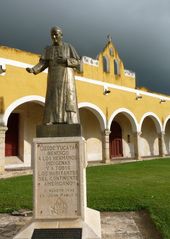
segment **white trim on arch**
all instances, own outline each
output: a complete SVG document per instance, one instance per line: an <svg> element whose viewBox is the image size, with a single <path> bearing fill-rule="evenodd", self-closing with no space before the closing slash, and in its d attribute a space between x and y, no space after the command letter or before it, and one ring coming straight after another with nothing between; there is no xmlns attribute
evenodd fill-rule
<svg viewBox="0 0 170 239"><path fill-rule="evenodd" d="M101 128L102 130L106 129L106 118L103 112L99 107L94 104L87 102L81 102L78 104L78 108L86 108L93 112L98 119L100 123Z"/></svg>
<svg viewBox="0 0 170 239"><path fill-rule="evenodd" d="M163 129L162 124L159 118L155 113L151 112L146 112L142 117L139 124L139 130L141 133L142 127L142 125L145 118L148 117L148 116L152 118L155 124L157 132L158 133L162 132L162 127Z"/></svg>
<svg viewBox="0 0 170 239"><path fill-rule="evenodd" d="M170 121L170 115L169 115L165 118L162 128L163 132L165 132L166 126L169 119Z"/></svg>
<svg viewBox="0 0 170 239"><path fill-rule="evenodd" d="M116 110L112 113L108 122L108 127L110 130L111 124L116 115L120 113L123 113L127 116L131 123L133 132L138 132L138 123L134 114L129 110L125 108L120 108Z"/></svg>
<svg viewBox="0 0 170 239"><path fill-rule="evenodd" d="M31 95L29 96L25 96L14 101L13 103L9 105L4 114L2 120L2 124L5 126L7 126L8 119L11 113L14 109L20 105L25 103L28 102L37 102L42 105L44 105L45 101L45 98L41 96L35 95Z"/></svg>

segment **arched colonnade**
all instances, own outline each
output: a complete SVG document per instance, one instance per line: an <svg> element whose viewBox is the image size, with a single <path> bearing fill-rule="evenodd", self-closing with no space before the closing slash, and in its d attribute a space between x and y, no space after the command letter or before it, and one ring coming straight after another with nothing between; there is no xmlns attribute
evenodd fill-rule
<svg viewBox="0 0 170 239"><path fill-rule="evenodd" d="M107 163L114 159L121 158L132 158L139 159L142 157L151 157L169 155L170 153L170 115L167 116L162 124L158 116L152 112L146 112L141 118L139 122L137 120L135 114L128 109L124 108L120 108L113 111L109 119L107 120L102 110L97 106L89 102L80 102L79 107L80 117L83 130L83 136L86 140L87 144L87 158L89 162L94 161L102 161ZM43 111L44 97L38 96L27 96L13 102L6 110L0 119L0 142L1 156L7 156L3 157L10 162L11 157L13 157L13 162L15 162L14 158L21 160L21 162L26 167L31 167L31 144L32 140L35 136L35 129L36 125L41 123Z"/></svg>

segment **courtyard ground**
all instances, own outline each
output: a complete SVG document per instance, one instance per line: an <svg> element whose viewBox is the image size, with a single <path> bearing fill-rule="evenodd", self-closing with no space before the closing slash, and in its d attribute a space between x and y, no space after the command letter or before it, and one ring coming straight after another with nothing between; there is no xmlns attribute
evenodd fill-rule
<svg viewBox="0 0 170 239"><path fill-rule="evenodd" d="M159 233L155 228L148 215L144 210L140 212L105 212L101 213L102 238L103 239L160 239L162 238ZM31 220L31 216L26 214L28 213L23 211L20 215L0 214L0 239L12 239L23 226Z"/></svg>

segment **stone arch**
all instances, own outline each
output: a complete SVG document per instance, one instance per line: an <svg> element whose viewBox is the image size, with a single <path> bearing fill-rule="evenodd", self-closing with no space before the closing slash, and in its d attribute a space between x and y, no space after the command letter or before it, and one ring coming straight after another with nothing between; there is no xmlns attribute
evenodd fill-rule
<svg viewBox="0 0 170 239"><path fill-rule="evenodd" d="M143 122L146 117L150 117L153 121L155 125L157 132L158 133L162 132L162 124L159 118L155 113L152 112L148 112L144 114L141 119L139 125L139 132L141 132L141 130Z"/></svg>
<svg viewBox="0 0 170 239"><path fill-rule="evenodd" d="M41 105L44 105L45 101L45 98L41 96L33 95L29 95L31 96L26 96L18 99L16 100L8 106L8 108L6 109L2 119L1 125L2 123L5 126L7 126L8 119L13 110L19 106L25 103L30 102L36 102Z"/></svg>
<svg viewBox="0 0 170 239"><path fill-rule="evenodd" d="M162 131L162 124L158 116L152 112L146 112L142 117L139 124L139 129L141 133L140 138L141 156L144 157L150 157L159 156L160 154L160 134Z"/></svg>
<svg viewBox="0 0 170 239"><path fill-rule="evenodd" d="M31 149L32 139L36 137L36 126L42 122L43 112L43 106L45 101L43 97L34 95L26 96L18 99L8 106L5 112L3 119L3 124L8 127L5 136L5 163L6 167L14 167L18 167L18 165L22 165L22 167L31 167Z"/></svg>
<svg viewBox="0 0 170 239"><path fill-rule="evenodd" d="M170 115L169 115L165 118L162 128L162 130L164 133L168 122L170 119Z"/></svg>
<svg viewBox="0 0 170 239"><path fill-rule="evenodd" d="M130 120L133 132L137 132L138 130L138 123L134 114L129 110L125 108L120 108L116 110L115 110L110 117L110 118L108 122L108 127L110 130L111 124L116 115L120 113L124 114L129 120Z"/></svg>
<svg viewBox="0 0 170 239"><path fill-rule="evenodd" d="M97 106L90 103L84 102L86 103L80 103L79 106L80 117L82 128L82 134L86 141L87 149L87 160L90 161L102 161L103 150L102 145L103 138L103 134L105 127L105 117L103 113Z"/></svg>
<svg viewBox="0 0 170 239"><path fill-rule="evenodd" d="M122 157L120 156L127 158L133 158L135 153L135 144L134 133L139 131L138 130L138 124L135 115L129 110L125 108L120 108L115 111L112 114L110 118L108 123L108 127L111 131L109 139L110 145L110 153L111 157L113 154L112 152L116 151L117 155L114 156L117 157ZM116 121L120 125L122 132L122 136L117 138L116 133L116 129L113 129L113 123L114 125Z"/></svg>
<svg viewBox="0 0 170 239"><path fill-rule="evenodd" d="M168 115L165 119L163 126L164 141L165 145L164 151L165 155L170 155L170 115Z"/></svg>
<svg viewBox="0 0 170 239"><path fill-rule="evenodd" d="M106 118L103 112L99 107L94 104L87 102L82 102L78 104L78 108L80 109L81 108L86 108L92 112L97 118L99 121L102 132L106 127Z"/></svg>

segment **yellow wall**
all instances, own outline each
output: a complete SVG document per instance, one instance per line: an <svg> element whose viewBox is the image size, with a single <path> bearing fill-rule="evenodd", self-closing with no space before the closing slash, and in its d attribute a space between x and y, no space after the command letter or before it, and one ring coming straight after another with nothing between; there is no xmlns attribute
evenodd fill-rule
<svg viewBox="0 0 170 239"><path fill-rule="evenodd" d="M0 99L1 97L0 113L4 113L4 110L15 100L24 96L31 95L39 95L43 96L45 95L46 87L46 81L47 75L43 73L35 76L35 75L30 74L23 68L18 67L10 65L6 65L6 72L4 76L0 76ZM4 47L0 47L0 57L3 58L25 63L30 64L35 64L37 63L39 58L38 55L14 49Z"/></svg>
<svg viewBox="0 0 170 239"><path fill-rule="evenodd" d="M103 85L92 84L78 80L76 82L79 103L80 102L87 102L97 105L105 115L108 108L108 119L114 111L120 108L125 108L132 111L139 123L143 115L147 112L153 112L159 117L162 122L170 113L170 98L166 102L161 104L158 98L144 95L141 100L136 100L136 93L114 88L110 87L111 93L107 96L103 94ZM6 73L4 76L0 75L0 113L3 114L9 105L18 99L24 96L33 95L45 96L47 73L42 73L35 76L35 75L27 73L24 68L15 66L8 64L6 67ZM95 81L97 80L103 83L108 83L128 87L133 90L135 86L135 78L125 76L123 63L120 59L116 50L111 42L108 42L103 51L99 55L99 67L88 64L83 64L83 73L76 75L83 77L83 79L89 78ZM38 62L39 56L35 54L5 47L0 47L0 58L3 58L33 65ZM111 63L115 58L119 60L121 67L120 76L115 76L113 68L114 64L110 64L110 73L103 73L102 55L107 55ZM114 53L112 57L109 52L109 47L113 47ZM2 63L3 59L1 59Z"/></svg>
<svg viewBox="0 0 170 239"><path fill-rule="evenodd" d="M90 85L87 83L77 82L78 96L79 102L82 102L87 101L92 103L98 105L105 115L106 113L106 108L108 108L108 118L111 118L110 117L114 111L120 108L125 108L131 111L135 115L138 122L140 121L142 117L146 112L150 112L154 113L163 121L170 113L169 108L170 110L170 101L166 101L165 103L160 103L159 99L147 96L143 96L141 100L136 100L136 95L137 94L115 89L110 89L111 91L112 92L108 95L103 95L103 88L102 86Z"/></svg>
<svg viewBox="0 0 170 239"><path fill-rule="evenodd" d="M32 64L36 64L37 60L38 62L39 56L39 55L29 52L20 50L19 49L11 48L3 46L0 46L0 58L4 58L13 60L25 63Z"/></svg>
<svg viewBox="0 0 170 239"><path fill-rule="evenodd" d="M99 66L98 67L90 65L91 64L84 64L83 67L83 74L80 74L81 76L92 79L114 84L128 87L133 88L137 87L136 86L136 82L135 79L129 76L126 76L124 70L124 66L122 61L120 58L116 49L113 45L112 42L108 42L102 52L101 51L98 57ZM107 56L109 60L110 70L108 73L103 71L103 56ZM115 75L114 72L114 60L117 59L119 63L120 69L120 75ZM112 49L113 53L113 55L110 54L110 49Z"/></svg>

